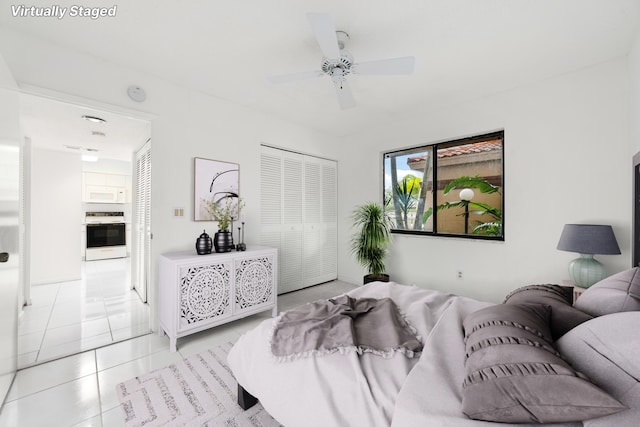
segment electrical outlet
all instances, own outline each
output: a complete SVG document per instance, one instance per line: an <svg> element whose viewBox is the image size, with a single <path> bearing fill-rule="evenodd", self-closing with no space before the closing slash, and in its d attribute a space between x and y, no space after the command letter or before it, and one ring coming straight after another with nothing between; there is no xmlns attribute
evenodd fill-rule
<svg viewBox="0 0 640 427"><path fill-rule="evenodd" d="M460 270L458 270L456 274L456 278L460 280L463 279L463 272Z"/></svg>

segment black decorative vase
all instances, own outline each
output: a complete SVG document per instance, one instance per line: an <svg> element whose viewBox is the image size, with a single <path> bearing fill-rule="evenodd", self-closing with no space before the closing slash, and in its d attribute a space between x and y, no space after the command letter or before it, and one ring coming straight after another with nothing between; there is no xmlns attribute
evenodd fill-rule
<svg viewBox="0 0 640 427"><path fill-rule="evenodd" d="M197 238L195 246L198 255L203 255L212 253L212 247L213 245L211 237L206 233L206 230L203 230L203 233Z"/></svg>
<svg viewBox="0 0 640 427"><path fill-rule="evenodd" d="M234 247L233 236L231 232L226 230L219 230L215 234L213 244L216 252L220 253L223 252L227 252L231 251Z"/></svg>

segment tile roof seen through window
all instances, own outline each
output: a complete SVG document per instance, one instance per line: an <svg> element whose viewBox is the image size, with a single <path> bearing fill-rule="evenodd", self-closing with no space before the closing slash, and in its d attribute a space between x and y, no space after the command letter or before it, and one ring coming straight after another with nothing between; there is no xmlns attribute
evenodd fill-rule
<svg viewBox="0 0 640 427"><path fill-rule="evenodd" d="M439 149L437 153L438 158L452 157L460 155L487 152L502 149L502 140L500 139L486 141L473 143L460 145L442 149ZM411 157L407 159L407 163L418 162L422 161L426 158L426 154L421 156Z"/></svg>

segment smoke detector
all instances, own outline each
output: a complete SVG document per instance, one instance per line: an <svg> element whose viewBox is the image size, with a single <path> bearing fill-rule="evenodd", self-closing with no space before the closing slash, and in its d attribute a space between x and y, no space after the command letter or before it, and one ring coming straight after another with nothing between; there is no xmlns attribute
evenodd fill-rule
<svg viewBox="0 0 640 427"><path fill-rule="evenodd" d="M128 96L134 101L138 102L142 102L145 101L146 97L146 93L143 88L139 86L133 85L128 87L127 92Z"/></svg>

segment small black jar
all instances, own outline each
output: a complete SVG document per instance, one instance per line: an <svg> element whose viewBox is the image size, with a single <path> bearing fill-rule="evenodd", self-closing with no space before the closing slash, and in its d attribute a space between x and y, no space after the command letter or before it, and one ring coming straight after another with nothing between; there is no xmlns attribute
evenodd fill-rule
<svg viewBox="0 0 640 427"><path fill-rule="evenodd" d="M203 230L203 233L197 238L195 246L198 255L211 254L212 250L213 244L211 237L206 233L206 230Z"/></svg>

